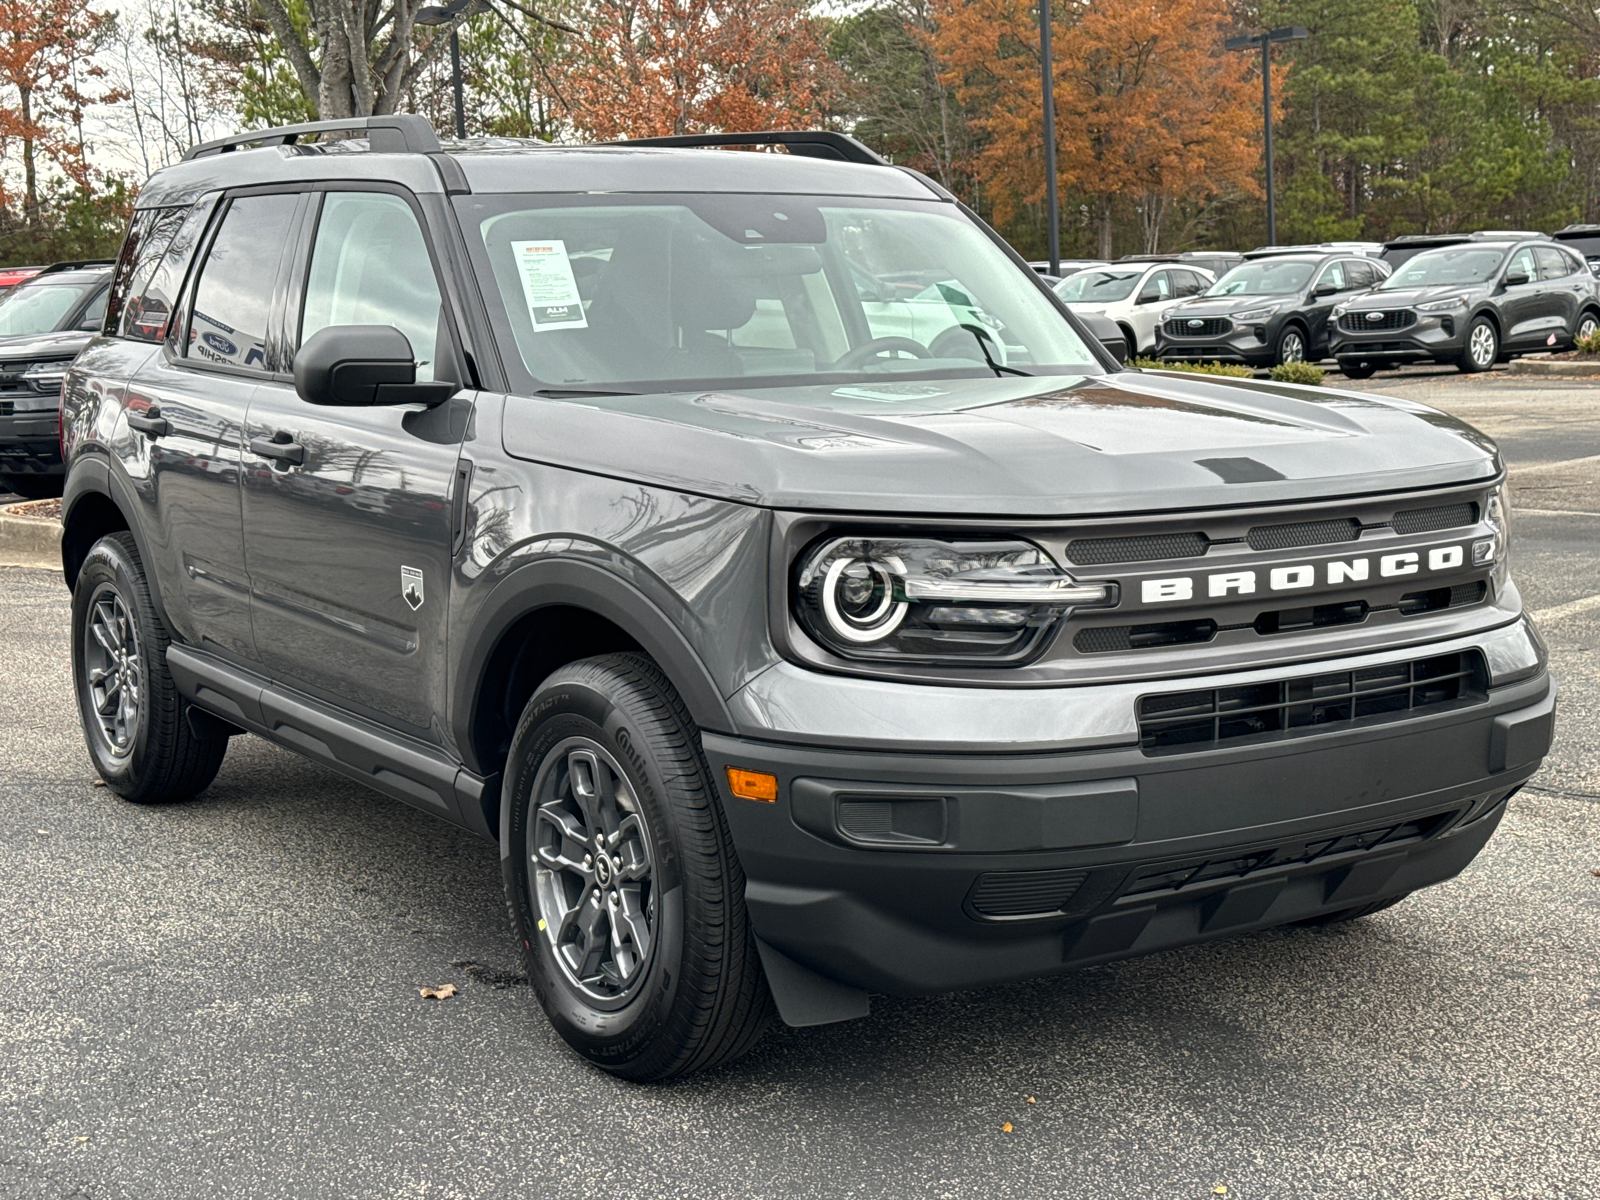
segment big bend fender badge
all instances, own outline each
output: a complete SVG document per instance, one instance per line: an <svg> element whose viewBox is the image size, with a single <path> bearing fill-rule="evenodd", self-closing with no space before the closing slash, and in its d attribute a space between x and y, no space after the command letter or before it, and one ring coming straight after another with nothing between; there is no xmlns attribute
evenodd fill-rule
<svg viewBox="0 0 1600 1200"><path fill-rule="evenodd" d="M402 597L413 611L420 609L424 601L424 581L422 569L401 565L400 572Z"/></svg>

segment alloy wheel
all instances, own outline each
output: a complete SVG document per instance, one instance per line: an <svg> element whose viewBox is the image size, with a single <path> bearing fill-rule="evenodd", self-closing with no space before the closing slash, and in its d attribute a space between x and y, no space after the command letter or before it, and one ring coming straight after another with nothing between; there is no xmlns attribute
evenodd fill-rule
<svg viewBox="0 0 1600 1200"><path fill-rule="evenodd" d="M92 599L84 636L84 668L97 730L113 757L121 758L132 752L143 704L144 676L135 624L120 594L111 585L102 585Z"/></svg>
<svg viewBox="0 0 1600 1200"><path fill-rule="evenodd" d="M1478 323L1471 331L1469 347L1469 353L1475 366L1482 370L1493 365L1496 352L1496 338L1493 330L1487 323Z"/></svg>
<svg viewBox="0 0 1600 1200"><path fill-rule="evenodd" d="M628 1001L644 980L655 944L656 901L650 840L636 800L620 767L604 748L587 738L572 738L555 748L545 760L535 786L531 864L539 927L569 985L596 1007L616 1008Z"/></svg>
<svg viewBox="0 0 1600 1200"><path fill-rule="evenodd" d="M1593 336L1600 328L1600 323L1593 314L1584 314L1579 323L1575 335L1575 341L1580 342Z"/></svg>
<svg viewBox="0 0 1600 1200"><path fill-rule="evenodd" d="M1280 344L1280 362L1286 363L1303 361L1305 357L1305 349L1303 340L1297 332L1291 331L1284 334Z"/></svg>

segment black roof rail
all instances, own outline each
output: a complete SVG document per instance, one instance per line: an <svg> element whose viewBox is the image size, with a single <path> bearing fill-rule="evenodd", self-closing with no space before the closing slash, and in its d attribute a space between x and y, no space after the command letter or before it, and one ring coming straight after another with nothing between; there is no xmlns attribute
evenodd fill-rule
<svg viewBox="0 0 1600 1200"><path fill-rule="evenodd" d="M94 268L115 266L115 260L103 259L101 260L77 260L56 262L40 270L33 278L38 278L52 273L65 272Z"/></svg>
<svg viewBox="0 0 1600 1200"><path fill-rule="evenodd" d="M680 135L634 139L602 144L606 145L690 148L707 148L752 145L782 145L799 156L879 166L891 166L887 160L853 137L832 131L810 130Z"/></svg>
<svg viewBox="0 0 1600 1200"><path fill-rule="evenodd" d="M365 133L373 152L384 153L407 152L431 154L441 152L442 147L434 130L425 118L410 114L356 117L299 124L237 134L193 146L183 155L183 162L255 146L293 145L308 135L345 131Z"/></svg>

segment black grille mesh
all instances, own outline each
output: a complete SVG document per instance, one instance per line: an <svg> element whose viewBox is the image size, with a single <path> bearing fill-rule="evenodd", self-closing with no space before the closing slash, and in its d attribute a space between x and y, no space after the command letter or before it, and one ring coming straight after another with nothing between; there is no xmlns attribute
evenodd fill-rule
<svg viewBox="0 0 1600 1200"><path fill-rule="evenodd" d="M1086 869L1056 869L1033 871L996 872L979 876L970 894L970 903L974 910L987 916L1013 916L1046 915L1060 911L1080 888L1089 873Z"/></svg>
<svg viewBox="0 0 1600 1200"><path fill-rule="evenodd" d="M1412 325L1416 318L1413 312L1407 310L1383 312L1381 320L1370 320L1370 314L1359 312L1348 313L1340 318L1340 327L1349 332L1379 331L1401 329Z"/></svg>
<svg viewBox="0 0 1600 1200"><path fill-rule="evenodd" d="M1224 335L1232 331L1232 321L1226 318L1173 318L1164 323L1168 335L1177 337L1200 338L1211 338ZM1198 320L1202 323L1198 326L1191 325L1191 320Z"/></svg>
<svg viewBox="0 0 1600 1200"><path fill-rule="evenodd" d="M1209 642L1219 628L1214 620L1204 619L1140 625L1086 628L1079 631L1073 639L1074 647L1081 653L1102 653L1134 649L1145 649L1184 644Z"/></svg>
<svg viewBox="0 0 1600 1200"><path fill-rule="evenodd" d="M1210 544L1205 534L1196 532L1092 539L1075 539L1066 546L1067 557L1075 564L1087 565L1176 559L1205 556Z"/></svg>
<svg viewBox="0 0 1600 1200"><path fill-rule="evenodd" d="M1354 519L1339 519L1251 528L1246 540L1253 550L1262 551L1301 547L1349 541L1360 538L1361 524Z"/></svg>
<svg viewBox="0 0 1600 1200"><path fill-rule="evenodd" d="M1395 514L1391 522L1392 528L1398 533L1406 535L1471 525L1478 520L1478 505L1468 502L1424 509L1402 511Z"/></svg>
<svg viewBox="0 0 1600 1200"><path fill-rule="evenodd" d="M1461 700L1482 698L1485 672L1481 653L1475 650L1343 672L1333 672L1265 683L1145 697L1138 708L1142 750L1149 752L1204 749L1232 739L1271 734L1285 735L1318 732L1366 718L1385 716L1395 717Z"/></svg>

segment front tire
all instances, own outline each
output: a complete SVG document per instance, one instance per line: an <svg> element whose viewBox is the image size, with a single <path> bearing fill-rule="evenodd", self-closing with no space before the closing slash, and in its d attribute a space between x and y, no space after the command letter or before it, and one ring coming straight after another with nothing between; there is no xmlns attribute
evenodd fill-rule
<svg viewBox="0 0 1600 1200"><path fill-rule="evenodd" d="M199 736L165 662L170 636L153 604L137 547L129 532L105 535L89 549L74 586L72 610L73 670L80 715L94 767L110 789L129 802L148 803L187 800L205 789L214 780L227 750L228 736Z"/></svg>
<svg viewBox="0 0 1600 1200"><path fill-rule="evenodd" d="M1305 334L1297 325L1287 325L1278 337L1275 355L1276 365L1292 362L1307 361L1307 346Z"/></svg>
<svg viewBox="0 0 1600 1200"><path fill-rule="evenodd" d="M1493 323L1486 318L1478 317L1471 325L1457 365L1461 373L1477 373L1490 370L1494 366L1499 354L1499 338Z"/></svg>
<svg viewBox="0 0 1600 1200"><path fill-rule="evenodd" d="M553 1027L574 1050L613 1075L640 1082L666 1080L728 1062L754 1046L775 1012L743 905L744 879L693 723L674 688L649 657L618 653L571 664L553 674L528 702L513 738L506 770L503 864L508 905L530 978Z"/></svg>
<svg viewBox="0 0 1600 1200"><path fill-rule="evenodd" d="M1349 379L1362 380L1372 377L1377 368L1369 364L1346 363L1341 360L1339 367L1342 374Z"/></svg>

